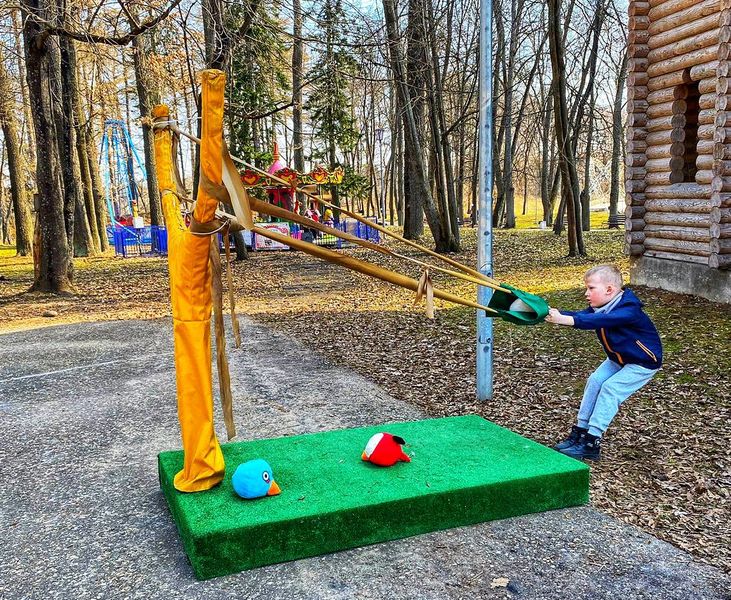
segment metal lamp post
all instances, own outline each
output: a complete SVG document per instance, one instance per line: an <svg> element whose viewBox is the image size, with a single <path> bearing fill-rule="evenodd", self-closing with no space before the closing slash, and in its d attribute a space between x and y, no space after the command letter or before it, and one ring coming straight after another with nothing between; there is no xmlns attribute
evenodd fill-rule
<svg viewBox="0 0 731 600"><path fill-rule="evenodd" d="M491 27L492 13L492 0L480 0L480 48L479 101L480 114L479 133L479 200L478 211L479 217L478 260L478 271L491 277L493 268L492 253L492 189L493 185L492 156L492 35ZM478 310L477 317L477 400L490 400L493 394L493 320ZM488 305L492 297L492 289L484 286L478 286L478 302L483 305Z"/></svg>

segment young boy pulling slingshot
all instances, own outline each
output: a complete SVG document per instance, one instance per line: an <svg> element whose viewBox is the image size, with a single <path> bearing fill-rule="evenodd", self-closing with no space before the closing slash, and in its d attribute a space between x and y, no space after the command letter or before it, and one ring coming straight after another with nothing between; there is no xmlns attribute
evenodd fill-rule
<svg viewBox="0 0 731 600"><path fill-rule="evenodd" d="M589 304L588 308L579 312L561 311L551 307L545 321L552 323L587 330L595 330L608 358L588 378L577 418L577 425L573 426L569 437L555 446L556 450L574 458L596 460L600 458L601 438L624 401L648 382L660 368L662 361L662 346L657 330L652 322L642 309L642 303L631 290L623 290L622 274L615 266L603 265L588 270L584 277L586 288L585 296Z"/></svg>

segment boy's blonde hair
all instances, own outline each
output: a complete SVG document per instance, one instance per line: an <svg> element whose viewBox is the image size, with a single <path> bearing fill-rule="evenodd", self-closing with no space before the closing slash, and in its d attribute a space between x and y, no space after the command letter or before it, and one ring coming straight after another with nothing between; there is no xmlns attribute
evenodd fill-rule
<svg viewBox="0 0 731 600"><path fill-rule="evenodd" d="M623 286L623 280L621 272L615 265L599 265L586 271L584 278L585 281L592 276L597 276L605 283L614 285L617 289L621 289Z"/></svg>

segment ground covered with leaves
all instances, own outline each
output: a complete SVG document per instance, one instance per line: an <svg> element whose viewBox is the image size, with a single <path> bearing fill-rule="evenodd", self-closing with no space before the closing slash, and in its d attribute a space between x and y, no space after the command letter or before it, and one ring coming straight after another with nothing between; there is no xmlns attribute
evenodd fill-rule
<svg viewBox="0 0 731 600"><path fill-rule="evenodd" d="M238 311L291 335L329 359L376 382L394 396L413 403L434 417L475 413L546 445L564 437L575 418L585 379L604 357L593 333L547 325L520 328L495 320L495 399L482 403L475 400L475 311L439 302L435 321L428 320L421 309L413 306L414 294L293 252L253 253L249 261L233 264ZM652 289L636 288L661 333L665 348L665 366L655 379L623 406L605 438L604 459L591 467L591 502L596 507L672 543L700 559L731 572L731 449L728 444L728 426L731 416L731 306ZM60 297L25 293L33 278L29 260L9 257L7 251L0 258L0 331L79 321L156 317L170 315L165 259L117 259L107 256L76 261L77 296ZM590 266L610 261L619 265L627 275L628 263L621 253L622 233L597 230L587 235L588 258L566 258L565 240L544 231L495 232L495 272L498 279L547 298L552 307L583 309L582 273ZM360 249L348 253L418 276L419 271ZM475 265L476 243L474 230L464 230L461 262ZM474 299L474 287L435 276L435 286Z"/></svg>

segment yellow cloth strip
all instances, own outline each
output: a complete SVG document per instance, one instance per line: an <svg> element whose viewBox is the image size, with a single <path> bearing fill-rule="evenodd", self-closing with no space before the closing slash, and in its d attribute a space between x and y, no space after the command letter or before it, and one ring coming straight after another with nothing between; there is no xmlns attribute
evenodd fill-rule
<svg viewBox="0 0 731 600"><path fill-rule="evenodd" d="M155 152L157 175L168 233L168 253L174 337L178 413L184 454L183 469L175 476L174 485L179 491L192 492L210 489L222 480L225 468L223 456L213 426L213 407L210 326L211 308L211 283L209 265L209 253L210 241L208 237L192 235L185 226L181 215L178 197L173 191L175 187L171 158L172 142L171 129L155 128ZM204 97L207 102L217 102L223 106L223 78L215 82L205 76L203 80ZM169 120L169 108L163 105L153 108L153 118L161 123ZM204 105L203 117L206 131L210 130L207 122L209 118ZM214 83L221 88L214 90L209 87ZM202 153L211 146L203 144Z"/></svg>
<svg viewBox="0 0 731 600"><path fill-rule="evenodd" d="M327 261L399 286L417 292L420 288L419 281L406 276L380 267L376 265L293 238L270 230L255 226L253 232L257 234L290 246L309 254ZM450 293L434 289L433 294L437 297L451 302L497 314L495 310L481 304L467 300Z"/></svg>

